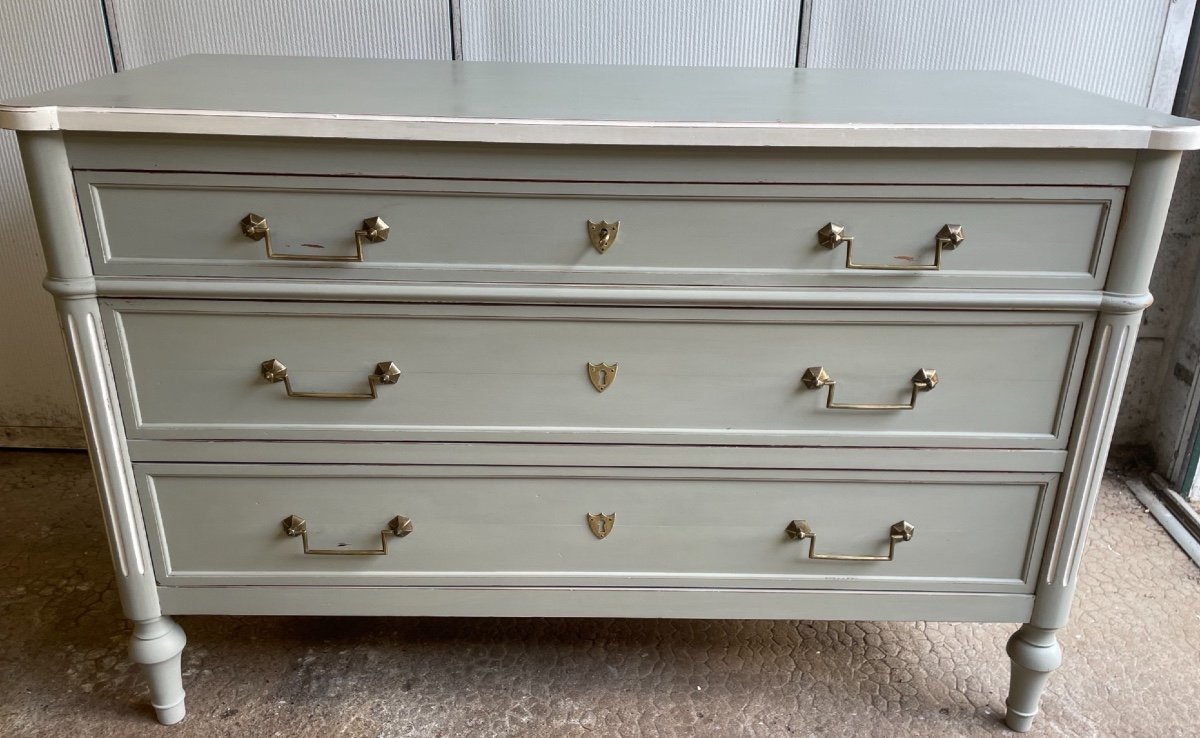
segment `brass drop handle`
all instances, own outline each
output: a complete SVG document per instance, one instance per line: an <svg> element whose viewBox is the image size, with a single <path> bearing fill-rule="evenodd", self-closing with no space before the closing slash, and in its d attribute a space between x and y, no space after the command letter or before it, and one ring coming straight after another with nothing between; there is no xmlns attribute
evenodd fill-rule
<svg viewBox="0 0 1200 738"><path fill-rule="evenodd" d="M293 514L281 521L282 528L286 535L290 537L301 536L303 544L303 553L307 555L386 555L388 551L388 537L405 537L413 532L413 525L411 519L401 515L397 515L389 521L387 528L380 531L381 548L377 549L352 549L341 547L329 549L314 549L310 547L306 520Z"/></svg>
<svg viewBox="0 0 1200 738"><path fill-rule="evenodd" d="M955 249L965 241L963 226L956 224L945 224L934 236L935 255L932 264L901 265L893 264L862 264L853 262L853 252L854 236L848 235L844 226L830 221L817 231L819 245L832 250L843 244L846 244L846 253L845 268L852 269L898 271L939 271L941 266L943 251Z"/></svg>
<svg viewBox="0 0 1200 738"><path fill-rule="evenodd" d="M603 254L614 244L617 237L620 221L610 222L604 221L596 222L589 220L587 222L587 230L590 242L597 252Z"/></svg>
<svg viewBox="0 0 1200 738"><path fill-rule="evenodd" d="M872 410L915 410L918 393L931 391L940 382L935 369L919 369L910 380L912 387L910 400L906 403L838 403L833 400L837 382L821 366L807 368L802 377L803 384L809 389L815 390L828 386L828 393L825 407L829 409Z"/></svg>
<svg viewBox="0 0 1200 738"><path fill-rule="evenodd" d="M277 359L272 358L262 362L260 368L261 376L269 383L283 382L287 397L325 399L377 399L377 384L397 384L401 373L394 362L381 362L376 365L375 372L368 376L369 391L364 393L323 392L297 391L293 388L288 368Z"/></svg>
<svg viewBox="0 0 1200 738"><path fill-rule="evenodd" d="M789 539L802 541L806 539L810 541L809 547L808 558L819 560L858 561L894 561L896 543L910 541L913 537L915 527L906 521L902 520L892 525L889 531L889 550L887 555L822 554L815 553L815 545L816 535L807 520L793 520L785 527L785 533Z"/></svg>
<svg viewBox="0 0 1200 738"><path fill-rule="evenodd" d="M277 253L272 248L270 229L267 218L250 212L239 223L243 235L253 241L264 241L266 256L270 259L300 261L335 262L364 262L364 242L377 243L387 240L391 228L379 216L363 219L361 228L353 232L356 248L355 255L316 255Z"/></svg>

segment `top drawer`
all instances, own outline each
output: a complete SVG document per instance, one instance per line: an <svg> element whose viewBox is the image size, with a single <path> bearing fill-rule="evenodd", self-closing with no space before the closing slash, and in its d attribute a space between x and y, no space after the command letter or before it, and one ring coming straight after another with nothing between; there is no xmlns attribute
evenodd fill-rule
<svg viewBox="0 0 1200 738"><path fill-rule="evenodd" d="M1030 186L664 184L459 180L81 171L76 174L95 272L100 275L192 276L559 284L936 287L1097 289L1102 286L1124 192L1118 187ZM389 226L386 239L373 241L364 221L378 217ZM249 213L266 220L248 226L258 241L246 236L241 223ZM605 239L588 221L620 224ZM840 234L820 231L829 223L841 226ZM946 227L961 226L961 243Z"/></svg>

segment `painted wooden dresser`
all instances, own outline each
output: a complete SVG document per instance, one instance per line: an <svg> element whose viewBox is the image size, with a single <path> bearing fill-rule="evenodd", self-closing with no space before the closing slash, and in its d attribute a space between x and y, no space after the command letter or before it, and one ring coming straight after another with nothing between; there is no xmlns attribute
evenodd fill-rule
<svg viewBox="0 0 1200 738"><path fill-rule="evenodd" d="M79 386L123 608L134 623L131 658L144 666L161 722L184 717L178 614L569 616L1003 621L1023 624L1008 644L1013 666L1007 724L1028 730L1047 676L1062 660L1055 633L1068 615L1089 520L1181 151L1200 146L1195 124L1017 74L687 69L214 57L191 57L20 100L0 107L0 124L18 131L50 275Z"/></svg>

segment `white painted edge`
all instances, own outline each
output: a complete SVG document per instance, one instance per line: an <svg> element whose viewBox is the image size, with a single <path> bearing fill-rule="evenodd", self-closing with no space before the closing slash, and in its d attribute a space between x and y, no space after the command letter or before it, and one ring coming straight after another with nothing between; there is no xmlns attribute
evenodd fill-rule
<svg viewBox="0 0 1200 738"><path fill-rule="evenodd" d="M1200 150L1200 125L1161 127L1125 125L1057 125L965 124L961 125L843 124L808 124L763 122L663 121L609 121L546 119L509 119L358 115L77 107L17 107L0 105L0 128L25 131L70 130L96 132L296 137L520 144L694 146L932 148L1068 148Z"/></svg>

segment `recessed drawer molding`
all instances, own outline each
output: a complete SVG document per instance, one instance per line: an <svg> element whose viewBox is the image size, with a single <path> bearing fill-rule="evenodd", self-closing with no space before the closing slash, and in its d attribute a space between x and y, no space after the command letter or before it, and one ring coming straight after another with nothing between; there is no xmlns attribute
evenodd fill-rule
<svg viewBox="0 0 1200 738"><path fill-rule="evenodd" d="M501 307L108 300L106 313L118 345L117 370L131 438L203 439L491 441L756 445L809 445L1064 448L1092 318L1081 314L1034 312L739 310L537 307ZM305 402L266 386L279 375L259 372L264 350L285 358L324 401ZM403 373L396 383L369 396L356 389L366 368L352 357L394 356ZM818 387L832 390L831 373L846 395L848 405L813 396ZM599 350L621 361L579 365ZM161 377L185 378L187 393Z"/></svg>
<svg viewBox="0 0 1200 738"><path fill-rule="evenodd" d="M136 467L160 580L171 586L251 584L459 585L664 586L844 589L1031 592L1056 475L1029 473L870 472L430 466L140 464ZM802 536L784 528L793 518L811 522ZM420 521L420 530L408 536L405 521ZM811 556L814 532L820 532L820 550ZM310 555L349 552L362 555Z"/></svg>
<svg viewBox="0 0 1200 738"><path fill-rule="evenodd" d="M646 184L388 179L83 171L75 175L97 275L322 278L437 282L648 285L990 287L1013 289L1099 289L1109 258L1124 190L1112 187L1025 186ZM147 230L145 212L171 212ZM267 249L253 247L248 238L265 240Z"/></svg>

